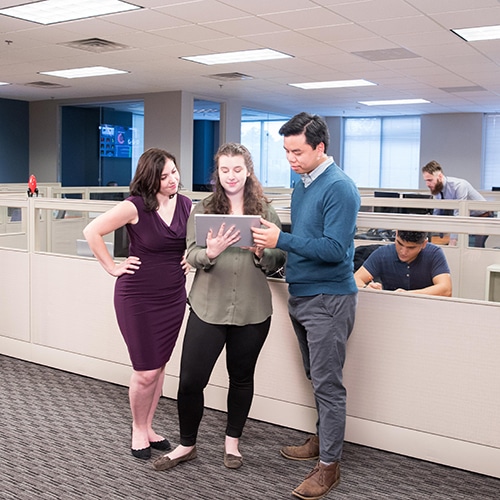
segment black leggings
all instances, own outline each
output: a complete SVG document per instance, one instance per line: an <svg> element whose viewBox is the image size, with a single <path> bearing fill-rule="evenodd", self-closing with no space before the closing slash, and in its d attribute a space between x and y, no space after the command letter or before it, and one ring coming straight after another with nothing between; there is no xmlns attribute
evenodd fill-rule
<svg viewBox="0 0 500 500"><path fill-rule="evenodd" d="M178 395L178 410L180 425L180 443L185 446L193 446L196 442L199 425L203 414L204 402L203 393L216 362L225 345L226 351L226 365L229 376L229 388L227 400L227 420L226 435L237 438L241 436L252 403L254 388L254 374L258 356L269 332L271 317L261 323L242 326L228 325L215 325L204 322L191 311L188 320L183 344Z"/></svg>

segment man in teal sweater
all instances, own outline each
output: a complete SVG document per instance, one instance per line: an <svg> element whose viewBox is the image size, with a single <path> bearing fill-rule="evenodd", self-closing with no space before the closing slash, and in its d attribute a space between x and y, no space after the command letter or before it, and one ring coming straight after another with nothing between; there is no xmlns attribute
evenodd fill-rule
<svg viewBox="0 0 500 500"><path fill-rule="evenodd" d="M347 341L353 327L357 302L357 287L353 277L354 233L361 198L355 185L327 154L329 135L326 122L319 116L301 112L283 125L279 131L284 137L284 148L292 170L301 175L302 180L294 188L291 201L291 233L283 232L274 224L261 220L263 228L254 229L254 241L257 246L265 248L277 247L288 252L286 268L286 279L289 284L289 313L299 344L307 377L311 380L318 414L317 435L310 437L303 445L283 447L281 455L293 460L319 459L315 468L291 494L305 500L316 500L326 495L340 481L340 463L344 437L346 413L346 394L342 375Z"/></svg>

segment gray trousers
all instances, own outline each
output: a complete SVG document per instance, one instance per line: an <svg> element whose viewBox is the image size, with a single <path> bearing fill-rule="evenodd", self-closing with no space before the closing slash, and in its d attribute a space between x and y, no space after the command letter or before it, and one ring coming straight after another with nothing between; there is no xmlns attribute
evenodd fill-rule
<svg viewBox="0 0 500 500"><path fill-rule="evenodd" d="M290 297L288 305L290 318L297 337L303 360L306 375L312 383L318 416L317 429L320 445L320 460L327 463L341 460L345 429L346 413L346 390L343 384L343 369L346 353L346 345L354 324L358 293L349 295L320 295L308 297Z"/></svg>

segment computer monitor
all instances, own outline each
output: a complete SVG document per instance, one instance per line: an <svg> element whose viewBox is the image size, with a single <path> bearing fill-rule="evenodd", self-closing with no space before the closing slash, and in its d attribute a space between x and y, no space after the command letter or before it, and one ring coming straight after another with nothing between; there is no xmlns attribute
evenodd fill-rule
<svg viewBox="0 0 500 500"><path fill-rule="evenodd" d="M400 198L400 192L380 191L374 191L373 195L377 198ZM381 213L400 213L399 207L388 207L376 206L374 208L374 212Z"/></svg>
<svg viewBox="0 0 500 500"><path fill-rule="evenodd" d="M114 257L123 257L125 258L129 256L129 242L128 233L125 226L122 226L114 231Z"/></svg>
<svg viewBox="0 0 500 500"><path fill-rule="evenodd" d="M414 214L427 215L433 213L433 209L431 208L404 207L401 206L400 213L407 214ZM410 199L432 199L432 194L413 193L403 193L401 198Z"/></svg>

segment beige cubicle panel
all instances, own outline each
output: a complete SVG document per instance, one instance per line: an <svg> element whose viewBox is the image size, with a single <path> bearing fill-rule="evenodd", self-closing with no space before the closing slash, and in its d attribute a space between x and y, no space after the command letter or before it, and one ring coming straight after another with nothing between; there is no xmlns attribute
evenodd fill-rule
<svg viewBox="0 0 500 500"><path fill-rule="evenodd" d="M500 477L500 426L496 425L500 402L497 394L500 383L500 337L497 332L500 315L500 303L465 298L441 298L362 290L359 294L359 303L354 331L348 345L345 380L348 391L348 415L346 439L353 442ZM71 208L76 211L98 212L106 210L108 205L96 202L39 199L28 201L28 251L0 248L0 271L2 278L1 316L7 318L0 330L0 353L127 386L131 372L128 354L117 327L113 306L114 279L105 272L94 258L38 251L36 224L43 224L37 212ZM298 347L287 314L287 284L281 280L272 280L271 285L274 311L270 333L257 366L254 403L250 414L254 418L307 431L314 431L316 415L310 386L304 375ZM381 224L418 230L433 224L436 230L442 230L442 225L459 232L472 221L457 216L444 220L376 215L359 214L359 225L377 228ZM453 265L468 265L482 283L481 298L484 294L486 267L499 261L499 251L492 249L469 249L459 246L449 250L460 257ZM224 362L219 360L206 392L206 406L225 410L227 383ZM164 389L166 397L176 397L183 330L168 366ZM484 221L482 229L499 233L498 221ZM468 283L471 277L459 267L461 282Z"/></svg>
<svg viewBox="0 0 500 500"><path fill-rule="evenodd" d="M497 396L500 379L497 360L500 353L500 337L497 331L497 323L500 317L500 305L476 301L362 290L360 294L355 326L349 342L345 372L345 383L348 392L346 440L353 442L448 465L500 477L500 426L493 424L500 409L500 400ZM316 414L310 385L304 374L296 339L287 314L287 285L275 280L271 284L274 311L271 329L257 366L254 401L250 417L310 432L315 432ZM205 393L205 405L223 411L226 407L227 376L223 357L218 361ZM168 365L164 391L168 397L176 398L183 329L172 360Z"/></svg>
<svg viewBox="0 0 500 500"><path fill-rule="evenodd" d="M487 267L486 275L485 296L485 300L497 302L500 302L500 264L493 264Z"/></svg>
<svg viewBox="0 0 500 500"><path fill-rule="evenodd" d="M2 284L0 287L0 337L3 343L7 339L11 339L23 342L30 342L30 323L31 319L30 300L31 287L30 256L27 251L10 250L5 248L0 250L0 273Z"/></svg>
<svg viewBox="0 0 500 500"><path fill-rule="evenodd" d="M500 352L500 336L498 332L500 305L476 301L372 291L368 289L360 291L355 328L349 341L345 375L345 381L348 391L348 413L347 440L490 475L500 478L500 425L496 422L500 410L498 356Z"/></svg>

